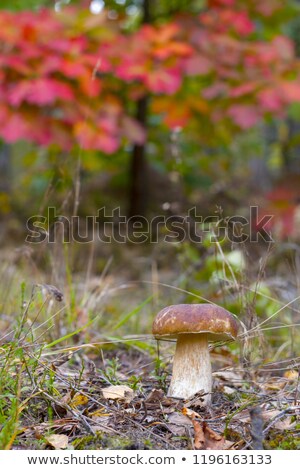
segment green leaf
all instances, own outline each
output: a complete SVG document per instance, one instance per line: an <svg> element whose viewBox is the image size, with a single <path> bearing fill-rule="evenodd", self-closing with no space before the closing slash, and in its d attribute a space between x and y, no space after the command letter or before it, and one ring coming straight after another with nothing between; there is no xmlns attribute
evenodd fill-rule
<svg viewBox="0 0 300 470"><path fill-rule="evenodd" d="M289 115L294 119L297 121L300 121L300 103L298 102L294 102L296 103L292 103L289 109Z"/></svg>
<svg viewBox="0 0 300 470"><path fill-rule="evenodd" d="M24 10L32 10L40 8L46 6L50 6L49 0L1 0L1 4L0 9L5 10L19 11ZM53 2L52 4L51 6L53 6Z"/></svg>

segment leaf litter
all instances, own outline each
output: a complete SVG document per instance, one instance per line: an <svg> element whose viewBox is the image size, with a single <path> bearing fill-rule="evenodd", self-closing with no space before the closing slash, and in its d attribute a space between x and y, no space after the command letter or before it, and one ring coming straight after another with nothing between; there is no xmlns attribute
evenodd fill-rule
<svg viewBox="0 0 300 470"><path fill-rule="evenodd" d="M276 376L270 372L266 377L266 372L244 373L242 369L228 367L215 373L211 407L204 409L202 403L203 395L201 391L186 400L167 397L169 374L165 384L160 383L160 377L154 373L153 363L145 353L119 346L117 352L120 368L110 384L104 370L105 364L92 354L92 361L85 355L85 368L81 373L78 366L83 360L78 352L60 362L56 360L54 368L52 362L40 359L33 382L36 388L40 388L40 393L28 398L30 379L24 388L29 406L24 408L20 422L15 448L37 448L37 440L42 442L42 448L129 448L180 449L209 450L252 449L255 424L250 412L253 406L258 407L260 415L262 432L261 441L264 448L269 448L269 438L287 433L296 439L299 433L300 419L300 403L294 403L298 377L295 373L282 375L278 380L279 384L284 379L285 383L284 387L266 387L266 383L276 383ZM54 393L45 392L45 370L54 377L53 387ZM129 371L140 378L134 386L131 383ZM111 351L112 356L116 356L116 351Z"/></svg>

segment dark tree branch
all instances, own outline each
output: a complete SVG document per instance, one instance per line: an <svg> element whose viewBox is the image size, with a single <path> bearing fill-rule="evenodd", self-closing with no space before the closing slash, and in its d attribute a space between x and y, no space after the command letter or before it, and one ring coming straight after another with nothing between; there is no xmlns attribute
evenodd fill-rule
<svg viewBox="0 0 300 470"><path fill-rule="evenodd" d="M130 184L129 207L129 217L144 216L147 211L149 197L148 176L148 167L146 153L146 145L135 144L133 148L130 169ZM145 129L147 125L147 118L148 98L146 95L137 102L136 119ZM150 7L150 0L143 0L143 7L142 24L148 24L151 22Z"/></svg>

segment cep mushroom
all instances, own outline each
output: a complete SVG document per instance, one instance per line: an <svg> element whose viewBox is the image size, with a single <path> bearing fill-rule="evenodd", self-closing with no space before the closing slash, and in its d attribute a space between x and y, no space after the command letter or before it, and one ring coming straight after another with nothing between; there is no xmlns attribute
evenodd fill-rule
<svg viewBox="0 0 300 470"><path fill-rule="evenodd" d="M211 363L208 346L208 342L217 341L222 341L236 338L238 330L238 324L234 316L225 309L214 304L180 304L166 307L157 314L153 324L153 333L156 339L177 339L175 355L173 361L173 369L171 381L168 392L168 397L173 397L186 399L190 397L201 390L204 392L203 400L203 406L209 405L211 401L212 381Z"/></svg>

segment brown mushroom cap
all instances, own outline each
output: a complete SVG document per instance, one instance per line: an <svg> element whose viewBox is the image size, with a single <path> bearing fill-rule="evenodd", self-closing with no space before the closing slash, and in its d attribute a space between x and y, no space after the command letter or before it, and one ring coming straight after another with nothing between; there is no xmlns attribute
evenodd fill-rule
<svg viewBox="0 0 300 470"><path fill-rule="evenodd" d="M172 339L177 337L182 334L194 334L207 333L209 341L222 341L236 338L238 330L238 324L234 316L229 312L223 308L213 304L179 304L166 307L158 313L153 323L152 331L154 336L161 339Z"/></svg>

